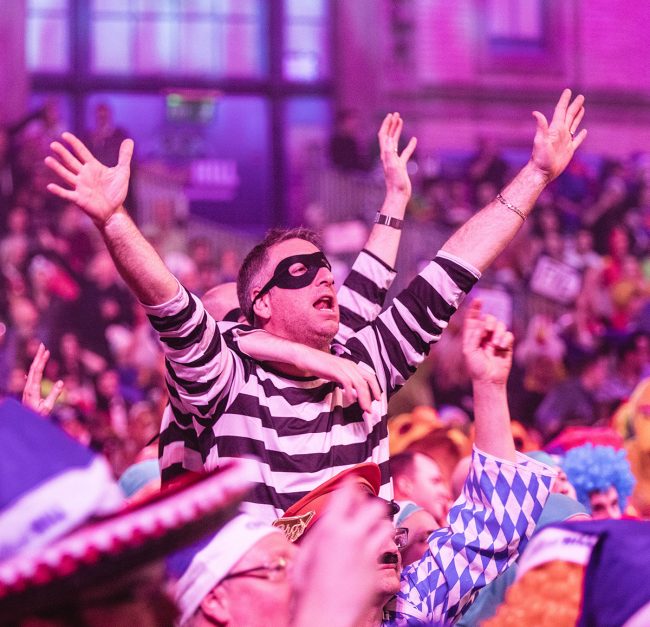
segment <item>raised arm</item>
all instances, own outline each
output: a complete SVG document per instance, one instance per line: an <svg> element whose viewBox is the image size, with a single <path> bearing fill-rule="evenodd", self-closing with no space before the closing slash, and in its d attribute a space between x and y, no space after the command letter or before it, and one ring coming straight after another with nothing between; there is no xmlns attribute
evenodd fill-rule
<svg viewBox="0 0 650 627"><path fill-rule="evenodd" d="M378 133L380 152L386 187L386 194L384 202L377 215L378 222L374 224L364 248L357 258L348 276L338 291L341 318L336 340L343 343L356 331L375 320L384 306L386 295L395 277L394 267L401 236L401 230L405 212L412 190L407 167L416 145L417 140L413 137L400 155L397 150L404 122L397 113L390 113L384 119Z"/></svg>
<svg viewBox="0 0 650 627"><path fill-rule="evenodd" d="M79 206L93 221L102 236L120 274L138 299L145 305L158 305L167 302L177 294L179 289L178 282L168 270L156 252L136 227L123 205L127 193L130 175L130 163L133 152L133 141L129 139L122 141L117 166L111 167L101 164L78 138L67 132L61 136L69 147L55 140L50 147L59 159L49 156L44 161L59 177L66 187L53 183L48 184L47 189L52 193Z"/></svg>
<svg viewBox="0 0 650 627"><path fill-rule="evenodd" d="M550 468L516 452L511 434L505 387L512 361L513 336L493 316L482 316L480 303L473 302L467 312L463 334L463 350L474 387L475 411L475 444L470 469L461 495L449 512L448 525L433 532L429 539L429 549L422 559L404 570L401 589L396 602L396 612L432 621L455 622L479 590L507 568L524 548L538 521L556 473Z"/></svg>
<svg viewBox="0 0 650 627"><path fill-rule="evenodd" d="M381 314L372 328L361 329L345 343L356 360L370 364L379 377L379 383L390 395L404 383L428 353L432 344L439 340L451 317L484 270L503 249L516 233L543 187L561 173L586 135L585 130L573 136L584 114L583 97L579 95L570 105L571 91L565 90L557 105L550 126L541 113L535 112L537 128L531 160L501 195L501 200L495 200L473 217L450 238L430 264L424 268L405 290L394 299L393 305Z"/></svg>
<svg viewBox="0 0 650 627"><path fill-rule="evenodd" d="M386 115L378 132L380 148L380 156L384 173L386 192L384 202L378 213L380 222L376 223L373 227L368 240L364 248L374 255L389 267L394 267L396 260L401 234L401 223L404 218L406 207L411 196L412 188L407 168L408 162L416 147L417 141L415 137L411 138L405 149L399 155L398 146L403 126L403 120L397 112Z"/></svg>
<svg viewBox="0 0 650 627"><path fill-rule="evenodd" d="M463 351L473 386L475 422L475 446L482 451L505 460L515 461L515 449L510 424L510 417L507 400L506 383L512 365L513 337L512 333L506 330L505 325L492 316L482 316L480 303L475 300L470 305L465 317L463 332Z"/></svg>
<svg viewBox="0 0 650 627"><path fill-rule="evenodd" d="M42 416L47 416L52 412L54 405L62 392L64 385L62 380L56 381L47 396L43 397L41 388L43 373L48 360L50 356L50 351L41 343L31 364L26 378L25 385L22 396L22 402L25 406L29 407Z"/></svg>
<svg viewBox="0 0 650 627"><path fill-rule="evenodd" d="M538 111L532 112L537 122L531 158L508 186L490 203L469 220L443 245L442 250L458 257L483 272L513 238L531 211L541 191L553 180L562 173L587 134L586 129L576 132L584 115L584 97L580 94L571 102L571 91L565 88L556 106L550 124L544 115Z"/></svg>

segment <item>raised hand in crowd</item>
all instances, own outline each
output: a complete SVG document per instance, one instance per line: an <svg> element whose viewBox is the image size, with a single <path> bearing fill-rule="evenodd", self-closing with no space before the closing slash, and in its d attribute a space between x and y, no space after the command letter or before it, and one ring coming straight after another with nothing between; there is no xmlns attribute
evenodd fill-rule
<svg viewBox="0 0 650 627"><path fill-rule="evenodd" d="M472 382L499 385L505 385L512 365L514 335L507 330L505 324L492 315L483 315L481 311L482 306L479 300L475 299L470 303L464 320L463 337L463 351L469 374Z"/></svg>
<svg viewBox="0 0 650 627"><path fill-rule="evenodd" d="M117 166L109 167L99 162L82 142L71 133L65 132L61 137L71 148L67 148L60 142L56 141L51 144L51 148L58 158L47 156L45 162L70 189L54 183L48 184L47 189L55 195L80 207L94 222L103 238L120 274L140 301L145 304L161 304L171 299L179 290L179 283L166 267L155 250L143 236L122 206L127 194L130 175L130 164L134 146L133 141L129 139L123 141L120 148Z"/></svg>
<svg viewBox="0 0 650 627"><path fill-rule="evenodd" d="M375 602L378 556L394 534L394 529L386 513L386 502L369 498L351 482L335 491L325 513L302 543L295 562L292 577L296 603L293 624L299 627L355 627Z"/></svg>
<svg viewBox="0 0 650 627"><path fill-rule="evenodd" d="M570 89L564 89L556 106L550 124L545 116L539 111L532 112L537 124L531 159L531 163L551 181L561 174L587 135L587 130L583 129L578 132L578 128L584 116L584 96L579 95L571 102L572 93Z"/></svg>
<svg viewBox="0 0 650 627"><path fill-rule="evenodd" d="M36 412L43 416L49 415L62 391L64 386L63 381L59 380L54 384L47 396L43 397L41 388L44 369L50 356L50 351L41 343L31 364L27 375L25 385L22 396L22 403Z"/></svg>
<svg viewBox="0 0 650 627"><path fill-rule="evenodd" d="M532 210L536 201L543 189L565 169L576 150L583 142L587 133L585 129L577 131L585 113L583 96L579 95L571 102L571 90L565 89L557 102L550 124L540 111L532 112L537 123L530 160L507 186L489 203L456 231L443 246L442 251L456 256L480 271L484 271L515 236Z"/></svg>
<svg viewBox="0 0 650 627"><path fill-rule="evenodd" d="M411 198L412 188L407 168L409 161L417 145L417 139L412 137L403 151L399 154L399 142L404 122L399 113L395 112L387 115L384 119L378 133L380 149L380 157L384 173L387 193L396 193Z"/></svg>
<svg viewBox="0 0 650 627"><path fill-rule="evenodd" d="M113 168L99 162L79 139L69 132L64 132L61 137L71 148L67 148L59 141L52 142L51 149L58 156L58 160L51 156L46 157L45 162L71 189L66 189L55 183L48 184L47 189L56 195L79 206L100 228L122 206L127 194L130 175L130 164L134 146L132 139L125 139L120 146L118 163Z"/></svg>
<svg viewBox="0 0 650 627"><path fill-rule="evenodd" d="M510 418L507 400L506 385L512 362L514 336L506 328L504 323L498 320L493 315L482 315L480 301L474 300L470 304L464 320L463 337L463 352L473 387L475 422L475 443L478 448L495 456L515 461L515 450L510 425Z"/></svg>
<svg viewBox="0 0 650 627"><path fill-rule="evenodd" d="M415 149L417 142L416 138L412 138L400 155L398 148L404 122L399 113L388 113L383 121L378 132L378 138L386 188L386 194L382 205L377 214L377 219L364 248L379 258L389 267L395 266L405 212L412 193L412 187L408 172L408 163Z"/></svg>

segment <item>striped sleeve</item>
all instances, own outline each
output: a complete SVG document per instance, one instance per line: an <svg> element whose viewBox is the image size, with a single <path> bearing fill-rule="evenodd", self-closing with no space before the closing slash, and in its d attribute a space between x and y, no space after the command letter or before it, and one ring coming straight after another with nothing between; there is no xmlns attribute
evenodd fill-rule
<svg viewBox="0 0 650 627"><path fill-rule="evenodd" d="M384 305L387 293L395 278L396 272L372 253L364 249L360 253L355 261L349 274L337 294L340 311L340 326L335 340L343 344L353 333L376 319Z"/></svg>
<svg viewBox="0 0 650 627"><path fill-rule="evenodd" d="M392 608L399 617L419 618L424 621L453 621L459 617L480 589L493 580L513 562L524 548L535 527L550 492L551 485L556 473L549 467L519 453L515 462L499 459L474 448L471 467L461 495L449 513L449 526L436 530L429 538L429 549L422 559L405 568L402 573L400 590Z"/></svg>
<svg viewBox="0 0 650 627"><path fill-rule="evenodd" d="M352 359L369 365L377 375L380 384L389 396L401 387L427 355L432 344L439 340L451 317L480 276L480 272L454 256L441 251L408 286L394 300L392 306L378 316L376 321L352 335L345 345Z"/></svg>
<svg viewBox="0 0 650 627"><path fill-rule="evenodd" d="M219 327L215 321L205 310L200 300L179 285L179 291L173 299L161 305L144 307L149 319L161 342L165 356L166 378L172 402L178 410L205 418L211 416L217 402L241 385L241 363L235 352L226 345Z"/></svg>

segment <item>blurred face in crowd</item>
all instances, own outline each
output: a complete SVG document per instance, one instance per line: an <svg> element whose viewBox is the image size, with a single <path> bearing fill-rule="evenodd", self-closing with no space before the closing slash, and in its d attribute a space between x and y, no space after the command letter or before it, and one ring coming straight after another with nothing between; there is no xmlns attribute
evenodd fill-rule
<svg viewBox="0 0 650 627"><path fill-rule="evenodd" d="M382 607L400 590L400 576L402 568L402 561L400 553L394 539L391 538L385 542L379 557L376 592L376 601L377 607Z"/></svg>
<svg viewBox="0 0 650 627"><path fill-rule="evenodd" d="M575 489L568 479L566 474L559 465L554 467L558 474L552 486L552 492L562 494L571 498L575 499L577 498Z"/></svg>
<svg viewBox="0 0 650 627"><path fill-rule="evenodd" d="M447 480L443 475L437 463L429 457L421 453L416 453L413 459L412 470L396 480L396 485L402 495L430 512L441 525L446 518L450 503L451 495Z"/></svg>
<svg viewBox="0 0 650 627"><path fill-rule="evenodd" d="M255 303L255 313L262 323L263 328L279 336L322 350L327 350L338 329L339 321L339 309L334 284L334 278L330 270L324 266L319 268L312 282L308 286L291 289L274 286ZM297 237L277 243L268 249L268 260L257 284L260 290L272 276L279 263L289 257L316 253L320 250L312 243ZM289 267L288 272L292 277L299 277L308 270L302 263L297 262ZM254 298L259 289L252 294Z"/></svg>
<svg viewBox="0 0 650 627"><path fill-rule="evenodd" d="M409 529L409 536L407 545L400 550L403 565L405 566L421 559L428 548L428 539L432 532L439 528L435 518L427 510L420 510L409 516L401 525Z"/></svg>
<svg viewBox="0 0 650 627"><path fill-rule="evenodd" d="M232 568L228 576L206 596L201 604L199 613L204 620L193 623L243 627L288 627L290 623L291 597L290 579L288 571L296 550L283 534L275 533L260 539ZM250 569L257 569L249 574L236 575Z"/></svg>
<svg viewBox="0 0 650 627"><path fill-rule="evenodd" d="M590 494L591 515L593 519L620 519L622 516L618 493L614 487L610 486L606 491L596 491Z"/></svg>

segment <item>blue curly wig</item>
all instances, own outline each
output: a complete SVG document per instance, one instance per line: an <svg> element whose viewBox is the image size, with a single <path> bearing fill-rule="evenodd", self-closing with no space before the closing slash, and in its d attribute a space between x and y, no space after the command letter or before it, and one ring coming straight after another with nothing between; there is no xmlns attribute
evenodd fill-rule
<svg viewBox="0 0 650 627"><path fill-rule="evenodd" d="M625 508L628 498L631 494L636 483L624 450L617 450L610 446L586 444L585 445L571 449L567 453L562 463L562 467L569 481L575 488L578 501L591 512L589 494L595 491L603 492L613 485L618 494L621 510Z"/></svg>

